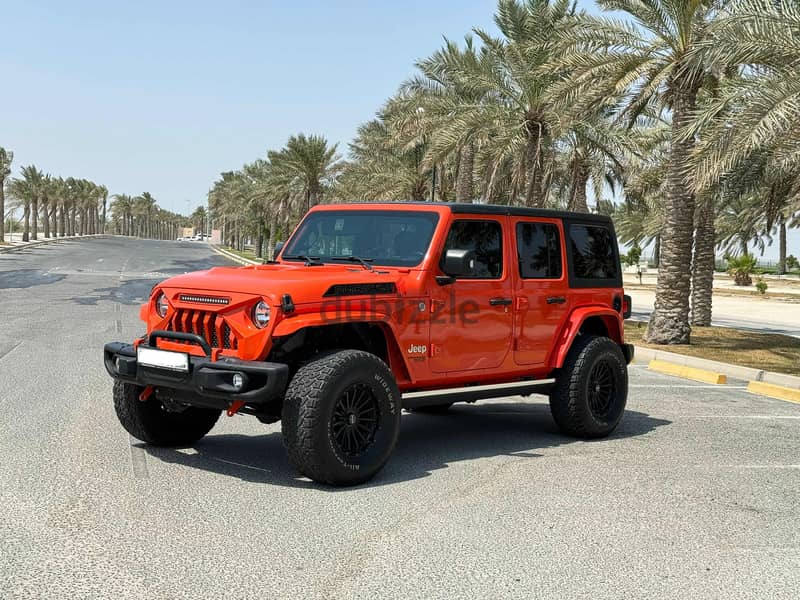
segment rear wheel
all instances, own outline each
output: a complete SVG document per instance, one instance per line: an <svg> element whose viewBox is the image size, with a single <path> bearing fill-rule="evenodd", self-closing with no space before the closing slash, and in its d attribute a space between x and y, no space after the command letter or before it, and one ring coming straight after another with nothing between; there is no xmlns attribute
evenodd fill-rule
<svg viewBox="0 0 800 600"><path fill-rule="evenodd" d="M605 337L581 335L575 341L566 358L550 394L550 404L552 416L561 430L572 436L586 438L606 437L615 429L623 414L627 399L628 378L626 361L618 344Z"/></svg>
<svg viewBox="0 0 800 600"><path fill-rule="evenodd" d="M121 424L134 437L153 446L183 446L190 445L202 438L211 430L221 414L220 410L192 407L188 407L180 412L167 411L153 393L147 401L138 400L140 395L145 388L115 380L113 394L116 413Z"/></svg>
<svg viewBox="0 0 800 600"><path fill-rule="evenodd" d="M400 394L391 372L383 361L370 353L354 350L344 350L324 354L301 367L294 376L287 390L283 405L282 429L289 459L302 474L318 482L336 485L353 485L369 480L382 468L395 446L399 431L400 419Z"/></svg>

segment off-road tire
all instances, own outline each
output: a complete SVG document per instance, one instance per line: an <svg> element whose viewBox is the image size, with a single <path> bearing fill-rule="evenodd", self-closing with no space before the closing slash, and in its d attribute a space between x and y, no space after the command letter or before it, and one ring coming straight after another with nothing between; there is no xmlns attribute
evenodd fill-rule
<svg viewBox="0 0 800 600"><path fill-rule="evenodd" d="M115 381L113 391L114 405L119 421L132 436L148 444L155 446L188 446L205 436L213 427L219 418L221 411L190 406L181 412L167 412L153 393L147 401L138 400L144 388L125 382Z"/></svg>
<svg viewBox="0 0 800 600"><path fill-rule="evenodd" d="M443 415L449 412L449 409L452 407L453 403L444 403L442 404L416 407L407 409L410 412L426 414L439 415Z"/></svg>
<svg viewBox="0 0 800 600"><path fill-rule="evenodd" d="M282 432L289 460L302 474L319 483L341 486L363 483L373 477L386 463L397 441L400 426L401 396L394 378L388 366L375 355L359 350L343 350L320 354L297 371L289 384L284 401L282 419ZM362 453L347 455L334 439L334 412L341 400L356 385L367 394L372 394L370 402L377 408L377 429L373 430L372 440Z"/></svg>
<svg viewBox="0 0 800 600"><path fill-rule="evenodd" d="M556 375L556 381L549 395L549 401L552 415L560 430L572 436L582 438L597 438L607 436L615 429L623 415L627 399L628 384L627 365L620 347L609 338L590 335L580 335L573 343L562 367ZM597 400L591 396L590 381L597 369L605 369L612 386L607 402L608 409L599 413L592 408L592 402Z"/></svg>

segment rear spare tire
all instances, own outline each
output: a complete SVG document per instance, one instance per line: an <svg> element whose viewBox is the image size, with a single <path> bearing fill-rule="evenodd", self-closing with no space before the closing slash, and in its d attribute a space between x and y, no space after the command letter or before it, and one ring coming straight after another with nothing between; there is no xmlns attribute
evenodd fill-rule
<svg viewBox="0 0 800 600"><path fill-rule="evenodd" d="M138 399L144 388L115 380L113 393L115 410L121 425L134 437L153 446L185 446L190 445L202 438L212 429L221 414L220 410L195 407L188 407L180 412L167 411L155 394L151 394L148 400L142 401Z"/></svg>
<svg viewBox="0 0 800 600"><path fill-rule="evenodd" d="M628 384L627 365L619 345L608 338L581 334L574 342L557 377L549 398L552 416L561 430L570 435L583 438L595 438L607 436L616 428L624 412L627 399Z"/></svg>
<svg viewBox="0 0 800 600"><path fill-rule="evenodd" d="M379 471L388 459L396 443L399 432L401 407L400 394L393 376L387 365L375 355L357 350L341 350L320 355L300 368L291 381L284 400L282 420L282 430L289 459L302 474L318 482L334 485L353 485L367 481Z"/></svg>

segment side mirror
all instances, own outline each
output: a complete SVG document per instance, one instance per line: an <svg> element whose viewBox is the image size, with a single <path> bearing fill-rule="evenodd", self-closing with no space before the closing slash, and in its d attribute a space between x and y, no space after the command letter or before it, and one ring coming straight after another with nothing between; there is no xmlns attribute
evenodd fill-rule
<svg viewBox="0 0 800 600"><path fill-rule="evenodd" d="M277 241L275 244L273 254L273 259L277 257L280 253L282 249L284 246L285 242L281 241Z"/></svg>
<svg viewBox="0 0 800 600"><path fill-rule="evenodd" d="M451 249L446 252L444 261L443 270L449 277L460 277L472 275L475 269L475 254L472 250Z"/></svg>

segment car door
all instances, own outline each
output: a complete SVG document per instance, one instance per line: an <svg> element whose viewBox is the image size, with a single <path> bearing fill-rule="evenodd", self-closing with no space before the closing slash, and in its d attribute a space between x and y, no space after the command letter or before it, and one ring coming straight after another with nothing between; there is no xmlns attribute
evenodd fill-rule
<svg viewBox="0 0 800 600"><path fill-rule="evenodd" d="M570 309L570 296L563 240L564 236L563 225L559 219L529 218L516 218L512 222L517 260L515 278L514 300L515 306L514 359L516 363L522 365L539 365L545 363Z"/></svg>
<svg viewBox="0 0 800 600"><path fill-rule="evenodd" d="M435 372L458 372L496 368L501 364L510 351L513 322L513 306L510 271L504 255L508 241L505 236L504 227L508 221L507 217L489 218L485 216L460 215L451 224L441 255L442 260L448 250L467 250L474 253L474 269L467 275L458 277L453 282L433 286L431 310L431 369ZM440 273L445 275L441 269L444 263L440 260Z"/></svg>

